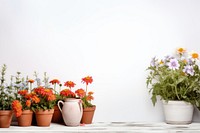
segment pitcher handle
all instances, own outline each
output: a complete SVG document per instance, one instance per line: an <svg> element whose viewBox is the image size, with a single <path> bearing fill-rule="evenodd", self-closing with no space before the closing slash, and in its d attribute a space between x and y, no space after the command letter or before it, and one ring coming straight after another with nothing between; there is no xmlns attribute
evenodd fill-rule
<svg viewBox="0 0 200 133"><path fill-rule="evenodd" d="M78 103L79 104L80 112L83 112L82 102L81 98Z"/></svg>
<svg viewBox="0 0 200 133"><path fill-rule="evenodd" d="M60 111L62 112L62 110L60 106L60 102L63 106L64 104L65 103L61 100L59 100L57 104Z"/></svg>

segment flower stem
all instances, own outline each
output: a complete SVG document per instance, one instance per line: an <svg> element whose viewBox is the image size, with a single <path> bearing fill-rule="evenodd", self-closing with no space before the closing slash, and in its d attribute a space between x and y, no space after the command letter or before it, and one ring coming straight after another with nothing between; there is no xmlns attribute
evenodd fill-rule
<svg viewBox="0 0 200 133"><path fill-rule="evenodd" d="M175 87L176 97L177 95L178 100L180 100L180 97L178 96L177 87Z"/></svg>
<svg viewBox="0 0 200 133"><path fill-rule="evenodd" d="M86 96L87 94L87 83L86 85Z"/></svg>
<svg viewBox="0 0 200 133"><path fill-rule="evenodd" d="M54 91L56 91L56 82L54 85Z"/></svg>
<svg viewBox="0 0 200 133"><path fill-rule="evenodd" d="M30 83L30 93L32 89L32 83Z"/></svg>

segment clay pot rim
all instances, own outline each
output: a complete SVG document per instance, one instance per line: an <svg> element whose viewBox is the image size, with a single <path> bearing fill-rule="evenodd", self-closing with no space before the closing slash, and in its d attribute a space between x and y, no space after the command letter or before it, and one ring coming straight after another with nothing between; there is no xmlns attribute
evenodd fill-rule
<svg viewBox="0 0 200 133"><path fill-rule="evenodd" d="M32 114L34 112L31 110L23 110L22 113L25 114Z"/></svg>
<svg viewBox="0 0 200 133"><path fill-rule="evenodd" d="M35 113L37 114L41 114L48 113L53 114L54 113L54 109L48 109L46 110L36 110Z"/></svg>
<svg viewBox="0 0 200 133"><path fill-rule="evenodd" d="M96 110L96 105L91 106L93 107L87 107L82 110L84 111L92 111Z"/></svg>
<svg viewBox="0 0 200 133"><path fill-rule="evenodd" d="M14 112L11 110L0 110L0 115L4 115L11 114Z"/></svg>

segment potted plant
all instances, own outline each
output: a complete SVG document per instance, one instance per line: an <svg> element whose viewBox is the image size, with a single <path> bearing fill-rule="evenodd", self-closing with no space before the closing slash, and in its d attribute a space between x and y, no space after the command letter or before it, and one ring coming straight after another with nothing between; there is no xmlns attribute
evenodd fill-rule
<svg viewBox="0 0 200 133"><path fill-rule="evenodd" d="M52 118L52 122L55 123L62 123L63 122L62 115L61 111L59 109L57 104L59 100L62 100L62 98L59 93L60 93L60 89L62 85L58 79L54 79L49 82L50 83L55 87L53 87L55 94L56 98L56 102L54 103L56 103L54 107L54 113ZM58 84L60 88L59 87L59 91L56 90L56 85Z"/></svg>
<svg viewBox="0 0 200 133"><path fill-rule="evenodd" d="M31 125L32 117L33 111L32 113L31 106L31 99L30 94L27 94L30 92L28 84L30 83L30 89L31 87L31 86L34 81L35 80L28 80L28 75L25 81L25 78L21 77L21 72L17 72L17 75L15 76L11 76L11 82L10 87L13 88L14 88L15 94L14 92L14 97L15 101L13 101L12 106L12 108L15 114L12 120L12 121L16 122L14 121L18 122L18 125L21 126L29 126ZM20 103L21 109L21 110L17 107ZM13 82L13 78L15 78L15 82ZM25 122L24 120L25 118Z"/></svg>
<svg viewBox="0 0 200 133"><path fill-rule="evenodd" d="M76 95L71 89L76 85L75 83L71 81L66 81L68 82L65 82L64 86L69 87L65 89L60 92L60 94L63 100L59 100L58 102L58 106L59 108L62 113L63 118L65 125L70 126L78 126L80 125L81 117L82 119L82 114L83 112L81 99L76 97ZM61 110L60 104L64 105L63 106Z"/></svg>
<svg viewBox="0 0 200 133"><path fill-rule="evenodd" d="M50 126L50 125L54 111L55 102L56 98L52 90L53 89L46 88L42 86L40 86L38 87L33 89L32 94L35 94L33 98L34 100L35 98L35 102L32 103L32 107L35 112L36 121L38 126Z"/></svg>
<svg viewBox="0 0 200 133"><path fill-rule="evenodd" d="M11 105L13 100L13 96L10 94L13 94L13 90L12 86L6 86L5 81L6 68L7 68L5 64L4 63L1 70L0 85L0 128L9 128L11 123L12 118L12 114Z"/></svg>
<svg viewBox="0 0 200 133"><path fill-rule="evenodd" d="M34 94L28 93L28 90L26 89L23 90L19 90L18 93L19 95L17 99L12 102L12 108L14 113L17 118L18 124L20 126L31 126L32 121L33 111L31 109L31 104L32 104L31 102L35 100L31 98L34 97Z"/></svg>
<svg viewBox="0 0 200 133"><path fill-rule="evenodd" d="M187 124L192 122L193 110L193 105L199 107L199 94L198 92L200 88L200 73L198 64L199 56L197 52L191 52L189 55L184 48L177 48L176 55L172 56L167 56L163 59L159 60L154 57L151 62L150 66L146 69L150 71L150 72L147 78L147 87L151 87L149 91L152 95L151 99L154 106L159 95L163 101L163 105L166 123L175 124Z"/></svg>
<svg viewBox="0 0 200 133"><path fill-rule="evenodd" d="M81 123L86 124L91 124L93 119L94 113L96 109L96 106L91 103L92 100L94 100L93 93L94 92L90 91L88 93L88 85L92 83L93 82L93 78L91 76L87 76L83 78L82 77L82 82L86 84L86 88L85 90L81 88L77 90L76 91L75 93L82 99L83 109L83 115L81 121Z"/></svg>

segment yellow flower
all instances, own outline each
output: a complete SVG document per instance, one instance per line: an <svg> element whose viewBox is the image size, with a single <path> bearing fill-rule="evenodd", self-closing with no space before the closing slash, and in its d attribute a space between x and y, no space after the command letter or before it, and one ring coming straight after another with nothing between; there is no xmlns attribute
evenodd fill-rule
<svg viewBox="0 0 200 133"><path fill-rule="evenodd" d="M161 65L165 63L161 60L159 63Z"/></svg>
<svg viewBox="0 0 200 133"><path fill-rule="evenodd" d="M181 47L177 49L177 53L182 54L186 52L186 49L185 49Z"/></svg>
<svg viewBox="0 0 200 133"><path fill-rule="evenodd" d="M196 52L191 52L191 57L194 59L198 59L199 58L199 54Z"/></svg>

